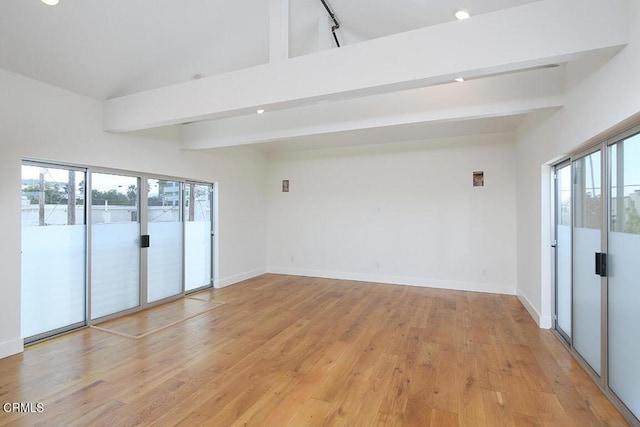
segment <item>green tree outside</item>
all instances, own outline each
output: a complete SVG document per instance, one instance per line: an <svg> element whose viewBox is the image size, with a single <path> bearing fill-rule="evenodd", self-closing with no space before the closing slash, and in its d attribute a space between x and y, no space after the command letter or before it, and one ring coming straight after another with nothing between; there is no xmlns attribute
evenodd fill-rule
<svg viewBox="0 0 640 427"><path fill-rule="evenodd" d="M44 195L45 199L45 204L67 204L67 193L64 188L61 188L59 184L45 183ZM31 185L26 187L22 190L24 195L30 200L30 204L38 204L39 202L41 192L40 185Z"/></svg>
<svg viewBox="0 0 640 427"><path fill-rule="evenodd" d="M636 234L640 234L640 214L634 209L627 212L627 217L625 222L624 231L626 233Z"/></svg>
<svg viewBox="0 0 640 427"><path fill-rule="evenodd" d="M124 194L120 193L113 189L108 191L104 192L96 190L92 190L92 204L95 206L104 205L105 201L111 206L131 206L135 205L135 197L132 202L132 200Z"/></svg>

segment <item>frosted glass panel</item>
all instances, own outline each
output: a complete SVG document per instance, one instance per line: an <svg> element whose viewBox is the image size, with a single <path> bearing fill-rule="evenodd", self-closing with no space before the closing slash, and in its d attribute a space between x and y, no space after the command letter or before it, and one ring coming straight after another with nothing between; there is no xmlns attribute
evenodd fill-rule
<svg viewBox="0 0 640 427"><path fill-rule="evenodd" d="M182 223L180 222L179 183L154 180L149 180L150 187L160 186L160 202L165 206L152 206L153 196L149 196L149 204L147 217L148 221L148 233L150 237L150 246L147 250L148 257L147 290L147 301L152 302L182 293Z"/></svg>
<svg viewBox="0 0 640 427"><path fill-rule="evenodd" d="M211 199L213 186L204 184L187 184L185 190L185 208L184 212L185 220L185 290L188 291L207 286L212 286L212 224Z"/></svg>
<svg viewBox="0 0 640 427"><path fill-rule="evenodd" d="M85 317L85 236L86 228L83 224L51 227L25 227L22 231L22 337L28 337L84 321Z"/></svg>
<svg viewBox="0 0 640 427"><path fill-rule="evenodd" d="M138 221L138 177L93 173L92 178L92 212L91 295L91 317L94 319L139 306L140 302L140 225Z"/></svg>
<svg viewBox="0 0 640 427"><path fill-rule="evenodd" d="M608 333L609 343L609 381L610 387L635 415L640 419L640 336L638 330L640 323L640 234L634 234L611 232L609 236L609 256L608 260L609 286L609 329Z"/></svg>
<svg viewBox="0 0 640 427"><path fill-rule="evenodd" d="M575 183L574 188L573 269L573 310L574 314L573 333L573 346L597 374L601 375L601 318L602 314L601 297L601 277L595 274L595 252L601 252L602 195L601 182L601 152L597 151L574 162Z"/></svg>
<svg viewBox="0 0 640 427"><path fill-rule="evenodd" d="M640 420L640 334L638 328L640 324L640 134L610 147L610 195L608 247L608 351L609 387Z"/></svg>
<svg viewBox="0 0 640 427"><path fill-rule="evenodd" d="M22 217L21 298L21 336L26 339L73 325L85 323L86 289L86 231L84 211L84 171L64 169L42 164L24 164L22 168L22 190L21 213Z"/></svg>
<svg viewBox="0 0 640 427"><path fill-rule="evenodd" d="M92 229L92 274L91 293L92 309L91 314L93 319L97 318L138 306L139 300L140 233L138 223L125 223L123 224L95 224Z"/></svg>
<svg viewBox="0 0 640 427"><path fill-rule="evenodd" d="M148 230L150 237L151 244L148 250L148 302L156 301L171 296L182 293L182 225L179 221L173 223L149 223Z"/></svg>
<svg viewBox="0 0 640 427"><path fill-rule="evenodd" d="M600 230L579 228L574 228L574 313L575 319L573 344L575 348L596 372L600 375L601 347L601 278L594 273L594 254L601 250L601 239Z"/></svg>
<svg viewBox="0 0 640 427"><path fill-rule="evenodd" d="M187 222L185 229L186 234L185 249L185 288L187 291L211 284L211 221L199 221L197 222Z"/></svg>

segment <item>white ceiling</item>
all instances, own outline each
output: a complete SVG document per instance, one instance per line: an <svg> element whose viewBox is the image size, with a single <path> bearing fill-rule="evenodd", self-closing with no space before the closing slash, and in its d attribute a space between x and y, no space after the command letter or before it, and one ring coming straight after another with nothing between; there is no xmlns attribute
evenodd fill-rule
<svg viewBox="0 0 640 427"><path fill-rule="evenodd" d="M320 0L61 0L58 6L46 6L39 0L0 0L0 68L102 101L110 99L104 106L137 93L145 99L150 90L175 85L178 91L197 83L219 79L222 74L255 67L235 74L263 76L261 67L269 66L270 13L275 2L289 2L289 57L293 59L283 66L309 58L316 52L332 47L330 23ZM312 98L284 106L287 112L272 111L258 119L252 116L256 107L249 103L244 110L221 111L216 120L204 117L197 123L182 126L182 148L203 149L240 144L269 152L453 137L485 133L514 132L527 114L562 107L564 67L550 70L533 70L526 67L553 66L553 62L541 60L536 51L527 52L510 71L520 73L522 77L494 76L488 71L469 69L470 75L484 81L460 87L450 83L453 76L441 75L441 89L402 85L380 92L388 95L368 98L336 98L325 106L313 106L317 99ZM579 0L566 0L566 5L537 0L328 0L341 25L337 33L341 44L350 48L336 50L340 55L324 55L333 51L318 53L317 58L348 58L368 41L426 27L435 34L455 35L448 46L477 37L475 31L458 39L456 31L465 27L454 23L454 11L466 9L484 25L484 35L495 33L503 14L527 21L531 10L546 10L534 28L529 28L529 38L544 39L547 16L554 14L552 22L570 19L566 12ZM584 43L596 53L606 48L620 48L621 43L595 40ZM378 73L386 73L396 51L388 50L389 54L375 60ZM472 61L491 53L492 42L487 47L465 52ZM512 23L512 31L506 34L496 33L496 37L521 39L521 28ZM454 56L432 47L430 59L439 56L447 64ZM382 45L391 46L401 35L380 39ZM426 37L424 32L412 32L404 40ZM589 14L584 11L581 23L591 28ZM345 69L352 77L369 69ZM583 46L577 49L574 60L590 50ZM428 36L424 41L440 47L443 43ZM411 51L421 50L425 44L416 44ZM495 62L494 69L510 69ZM517 51L520 43L508 40ZM226 97L237 97L231 88ZM217 93L208 93L209 99L217 97ZM189 82L197 76L205 80Z"/></svg>
<svg viewBox="0 0 640 427"><path fill-rule="evenodd" d="M61 0L58 6L46 6L38 0L1 0L0 5L0 68L43 81L100 100L187 81L197 74L208 76L268 62L269 0L224 1L220 0ZM329 0L341 25L338 34L341 44L346 45L383 36L454 20L453 13L462 7L475 15L533 2L526 0ZM290 0L290 56L313 53L318 47L318 20L327 15L320 0Z"/></svg>

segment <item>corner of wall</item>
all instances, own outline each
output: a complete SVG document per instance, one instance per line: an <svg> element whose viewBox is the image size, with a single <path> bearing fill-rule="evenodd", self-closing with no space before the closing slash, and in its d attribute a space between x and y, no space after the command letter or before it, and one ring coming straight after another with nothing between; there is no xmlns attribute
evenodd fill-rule
<svg viewBox="0 0 640 427"><path fill-rule="evenodd" d="M214 281L214 288L218 289L226 287L267 273L267 270L264 268L260 268L232 276L220 279Z"/></svg>
<svg viewBox="0 0 640 427"><path fill-rule="evenodd" d="M0 343L0 359L23 352L24 348L23 340L20 338L11 340Z"/></svg>
<svg viewBox="0 0 640 427"><path fill-rule="evenodd" d="M518 289L517 292L517 296L520 301L540 328L545 329L549 329L552 327L552 323L551 316L549 315L542 316L534 307L534 306L524 294Z"/></svg>

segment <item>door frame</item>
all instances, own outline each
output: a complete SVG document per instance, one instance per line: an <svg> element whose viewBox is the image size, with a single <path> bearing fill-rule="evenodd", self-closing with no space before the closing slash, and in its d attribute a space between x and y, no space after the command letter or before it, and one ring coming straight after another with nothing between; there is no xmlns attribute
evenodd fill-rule
<svg viewBox="0 0 640 427"><path fill-rule="evenodd" d="M186 290L186 281L183 268L183 278L182 282L185 295L190 295L208 289L215 288L218 281L218 183L189 180L185 180L182 189L182 198L185 203L187 199L186 191L188 185L202 185L210 187L209 198L209 214L211 222L210 238L209 243L211 247L211 268L209 272L209 283L205 285L192 289ZM183 220L183 238L186 239L187 233L186 234L187 221ZM183 258L183 265L186 266L186 251L183 250L182 254ZM185 205L183 203L182 208L184 212Z"/></svg>
<svg viewBox="0 0 640 427"><path fill-rule="evenodd" d="M217 209L218 203L217 198L218 194L217 187L217 183L209 183L201 181L189 180L184 180L182 189L183 233L184 238L183 241L183 294L188 295L202 291L207 289L214 288L218 279L218 237L218 214ZM184 209L186 201L186 185L201 185L210 187L209 208L211 224L210 236L211 258L210 281L208 284L186 291L186 250L184 246L186 245L186 228L187 220L184 219Z"/></svg>
<svg viewBox="0 0 640 427"><path fill-rule="evenodd" d="M554 310L552 317L552 329L564 342L568 347L572 347L573 333L569 335L558 326L558 245L558 208L561 204L558 189L558 171L569 166L569 171L571 183L571 198L570 202L571 210L571 214L570 218L571 224L570 228L571 232L569 243L571 254L573 257L573 232L572 228L573 220L573 170L571 158L568 158L552 166L553 180L553 194L552 198L553 214L552 218L553 240L551 246L553 250L552 275L554 279L554 292L552 292L552 306ZM571 298L571 329L573 332L573 278L571 275L571 286L570 292ZM571 264L570 270L572 276L573 274L573 267Z"/></svg>

